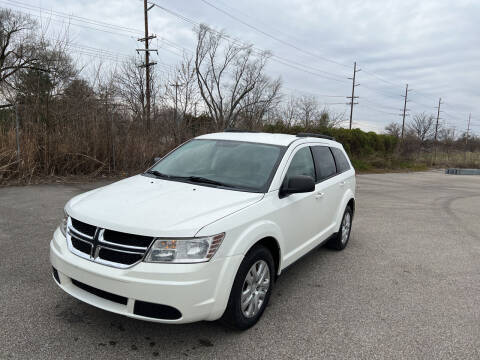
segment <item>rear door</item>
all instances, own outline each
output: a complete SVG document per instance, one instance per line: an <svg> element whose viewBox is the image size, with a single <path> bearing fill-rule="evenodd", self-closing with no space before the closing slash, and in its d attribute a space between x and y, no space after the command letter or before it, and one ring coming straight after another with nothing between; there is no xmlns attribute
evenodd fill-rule
<svg viewBox="0 0 480 360"><path fill-rule="evenodd" d="M355 180L354 173L350 164L344 152L340 148L331 147L331 150L334 157L337 169L338 184L340 191L342 195L350 188L354 191L355 184Z"/></svg>
<svg viewBox="0 0 480 360"><path fill-rule="evenodd" d="M328 146L316 145L311 147L314 158L316 171L316 198L319 203L318 206L321 212L318 215L318 221L320 222L321 226L318 236L323 240L329 236L335 231L336 214L341 198L340 192L338 188L337 167L332 152Z"/></svg>

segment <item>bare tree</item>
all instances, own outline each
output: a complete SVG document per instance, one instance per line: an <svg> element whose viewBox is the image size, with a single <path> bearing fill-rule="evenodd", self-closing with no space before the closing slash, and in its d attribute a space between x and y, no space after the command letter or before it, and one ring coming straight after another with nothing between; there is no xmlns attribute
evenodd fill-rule
<svg viewBox="0 0 480 360"><path fill-rule="evenodd" d="M145 127L146 125L146 100L145 77L145 72L142 67L143 61L138 57L131 57L121 65L119 70L117 73L117 78L115 82L117 87L117 93L132 113L134 118L138 120L143 119ZM155 67L150 70L151 102L151 106L155 117L157 100L160 94L159 79L159 74Z"/></svg>
<svg viewBox="0 0 480 360"><path fill-rule="evenodd" d="M443 127L439 130L438 135L438 139L442 142L447 145L453 144L455 140L455 128L451 128Z"/></svg>
<svg viewBox="0 0 480 360"><path fill-rule="evenodd" d="M127 105L134 115L135 118L143 118L146 110L145 99L145 71L140 67L141 63L139 59L132 57L122 65L118 74L117 80L118 94Z"/></svg>
<svg viewBox="0 0 480 360"><path fill-rule="evenodd" d="M264 76L258 83L256 87L243 98L240 103L240 119L242 123L242 127L246 127L248 129L260 129L264 123L264 119L267 113L278 104L280 97L279 91L281 87L281 83L280 79L272 81L268 78Z"/></svg>
<svg viewBox="0 0 480 360"><path fill-rule="evenodd" d="M177 70L176 79L181 84L181 88L179 90L179 97L178 101L180 114L183 119L187 113L193 113L196 111L195 107L196 107L195 103L199 104L198 103L199 98L199 94L195 69L195 65L193 57L185 57L184 55L183 61L177 66Z"/></svg>
<svg viewBox="0 0 480 360"><path fill-rule="evenodd" d="M37 23L30 17L19 14L6 9L0 9L0 86L10 85L9 78L22 69L37 69L38 56L36 40L33 31Z"/></svg>
<svg viewBox="0 0 480 360"><path fill-rule="evenodd" d="M345 113L337 113L331 110L326 106L318 113L318 114L315 122L317 126L328 128L332 128L340 126L345 120Z"/></svg>
<svg viewBox="0 0 480 360"><path fill-rule="evenodd" d="M291 127L298 121L299 117L299 102L297 96L291 95L280 107L280 116L287 127Z"/></svg>
<svg viewBox="0 0 480 360"><path fill-rule="evenodd" d="M266 52L256 52L251 45L241 44L235 41L228 41L223 33L214 31L202 24L197 34L197 44L195 58L195 67L200 94L210 115L214 121L218 130L227 127L234 125L237 116L241 109L240 102L263 80L263 73L267 60L270 55Z"/></svg>
<svg viewBox="0 0 480 360"><path fill-rule="evenodd" d="M423 143L433 135L434 129L434 117L423 112L424 113L416 114L413 119L408 126L408 129Z"/></svg>
<svg viewBox="0 0 480 360"><path fill-rule="evenodd" d="M174 71L169 76L164 84L164 93L163 102L166 108L171 109L176 106L177 113L176 114L177 119L174 119L175 115L168 117L169 128L172 130L179 141L183 136L186 130L191 124L189 123L191 119L187 114L191 114L197 117L197 108L200 102L200 97L198 87L194 61L193 57L184 56L182 61L176 66ZM170 114L174 114L171 110Z"/></svg>
<svg viewBox="0 0 480 360"><path fill-rule="evenodd" d="M401 127L398 123L394 122L391 122L390 124L385 127L385 133L387 134L395 137L398 138L401 136Z"/></svg>
<svg viewBox="0 0 480 360"><path fill-rule="evenodd" d="M310 126L314 123L317 118L319 111L319 107L317 99L313 96L304 95L300 97L298 102L299 110L299 116L300 120L304 126L308 128Z"/></svg>

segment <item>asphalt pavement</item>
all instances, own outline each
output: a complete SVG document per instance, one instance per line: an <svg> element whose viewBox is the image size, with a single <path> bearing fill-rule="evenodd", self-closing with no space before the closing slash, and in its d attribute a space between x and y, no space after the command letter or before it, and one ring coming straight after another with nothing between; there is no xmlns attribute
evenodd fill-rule
<svg viewBox="0 0 480 360"><path fill-rule="evenodd" d="M79 193L104 184L100 183L63 185L59 184L0 188L0 359L124 359L128 358L287 359L295 358L362 359L452 359L480 359L480 176L447 175L438 172L362 175L357 177L357 209L349 246L341 252L320 248L310 253L288 269L277 281L269 306L258 324L246 332L232 331L213 321L182 325L165 325L134 320L104 311L78 301L60 290L52 280L48 248L51 237L62 216L62 208L68 199Z"/></svg>

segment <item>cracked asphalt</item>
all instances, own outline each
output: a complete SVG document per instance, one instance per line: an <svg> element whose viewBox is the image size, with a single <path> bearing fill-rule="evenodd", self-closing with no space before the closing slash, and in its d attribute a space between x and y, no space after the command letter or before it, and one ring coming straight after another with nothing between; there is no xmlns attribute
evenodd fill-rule
<svg viewBox="0 0 480 360"><path fill-rule="evenodd" d="M313 251L287 270L278 280L269 306L260 322L249 331L239 332L228 329L217 323L205 322L182 325L164 325L139 321L103 311L76 300L59 289L52 280L48 247L51 236L61 218L63 205L74 195L102 185L102 183L64 185L58 184L0 188L0 359L168 358L249 359L255 358L404 359L480 359L480 176L446 175L438 171L421 173L358 175L357 208L350 243L345 251L337 252L322 248Z"/></svg>

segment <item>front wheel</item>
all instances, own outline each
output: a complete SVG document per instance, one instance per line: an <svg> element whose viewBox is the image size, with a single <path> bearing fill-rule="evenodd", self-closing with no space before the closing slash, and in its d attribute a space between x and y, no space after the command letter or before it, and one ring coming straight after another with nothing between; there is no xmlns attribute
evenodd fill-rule
<svg viewBox="0 0 480 360"><path fill-rule="evenodd" d="M333 249L338 250L343 250L347 246L350 236L352 224L353 216L353 212L350 206L347 206L345 210L339 230L337 234L327 243L327 246Z"/></svg>
<svg viewBox="0 0 480 360"><path fill-rule="evenodd" d="M275 272L273 257L268 249L262 246L256 246L249 251L242 262L237 273L231 292L226 311L222 317L221 321L232 327L242 330L248 329L256 323L263 313L267 305L272 291Z"/></svg>

